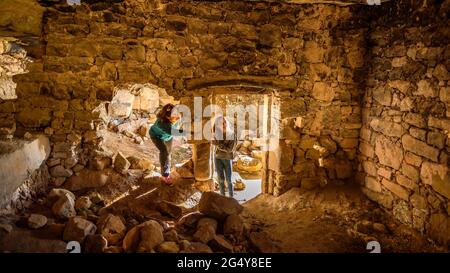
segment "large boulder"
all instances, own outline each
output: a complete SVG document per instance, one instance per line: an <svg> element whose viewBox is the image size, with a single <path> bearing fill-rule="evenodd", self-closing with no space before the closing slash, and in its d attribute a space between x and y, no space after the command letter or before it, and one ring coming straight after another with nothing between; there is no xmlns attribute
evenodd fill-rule
<svg viewBox="0 0 450 273"><path fill-rule="evenodd" d="M170 241L169 241L161 243L157 248L157 251L163 253L178 253L180 249L177 243Z"/></svg>
<svg viewBox="0 0 450 273"><path fill-rule="evenodd" d="M213 192L206 192L203 193L199 203L199 211L204 214L211 217L222 221L226 219L229 215L238 214L242 212L243 208L238 202L238 201L233 198L226 197L217 193Z"/></svg>
<svg viewBox="0 0 450 273"><path fill-rule="evenodd" d="M95 234L97 228L94 223L91 222L81 217L71 217L66 225L63 235L63 240L68 241L72 241L83 242L86 236Z"/></svg>
<svg viewBox="0 0 450 273"><path fill-rule="evenodd" d="M164 235L164 239L165 241L178 242L179 240L177 231L174 229L170 229L163 234Z"/></svg>
<svg viewBox="0 0 450 273"><path fill-rule="evenodd" d="M171 202L165 201L164 200L162 201L157 203L156 208L157 210L163 214L171 216L173 218L177 219L181 216L183 211L182 207L179 206Z"/></svg>
<svg viewBox="0 0 450 273"><path fill-rule="evenodd" d="M102 171L94 171L86 169L82 169L77 175L72 176L64 183L64 187L69 190L73 191L77 191L90 188L94 188L103 186L110 181L110 177Z"/></svg>
<svg viewBox="0 0 450 273"><path fill-rule="evenodd" d="M131 165L131 164L124 155L120 152L119 151L114 160L114 170L115 170L120 173L129 169Z"/></svg>
<svg viewBox="0 0 450 273"><path fill-rule="evenodd" d="M149 113L153 113L159 106L159 101L160 99L158 90L160 89L155 86L151 85L146 85L142 86L135 86L136 94L133 106L134 109L136 109L149 112Z"/></svg>
<svg viewBox="0 0 450 273"><path fill-rule="evenodd" d="M52 207L52 211L54 215L60 218L65 219L76 216L75 206L75 202L71 195L67 194L65 194L59 198L58 201L55 202Z"/></svg>
<svg viewBox="0 0 450 273"><path fill-rule="evenodd" d="M110 245L116 244L117 242L125 236L126 228L121 218L112 214L105 214L100 217L97 222L97 226L100 234L105 237L105 238Z"/></svg>
<svg viewBox="0 0 450 273"><path fill-rule="evenodd" d="M151 220L144 223L146 224L142 226L140 230L140 238L141 240L139 244L138 249L140 251L148 252L152 251L160 244L164 241L163 231L163 227L157 222L153 220Z"/></svg>
<svg viewBox="0 0 450 273"><path fill-rule="evenodd" d="M215 237L218 224L217 220L216 220L212 218L204 218L200 219L197 226L197 230L194 234L193 237L195 240L206 244L207 243Z"/></svg>
<svg viewBox="0 0 450 273"><path fill-rule="evenodd" d="M135 95L131 94L129 90L124 89L116 90L116 94L113 98L110 104L109 103L108 112L109 116L114 117L129 117L132 111L133 105L135 99Z"/></svg>
<svg viewBox="0 0 450 273"><path fill-rule="evenodd" d="M244 225L243 220L239 215L234 214L227 217L224 223L223 230L224 234L227 235L232 235L238 238L243 234L244 229Z"/></svg>
<svg viewBox="0 0 450 273"><path fill-rule="evenodd" d="M188 161L179 166L176 167L176 171L182 179L183 178L193 178L194 176L194 172L193 174L194 168L193 160L192 159Z"/></svg>
<svg viewBox="0 0 450 273"><path fill-rule="evenodd" d="M189 244L184 251L186 253L213 253L213 252L209 246L203 243L197 242L193 242Z"/></svg>
<svg viewBox="0 0 450 273"><path fill-rule="evenodd" d="M46 225L47 221L47 217L43 215L37 214L31 214L29 218L28 219L28 226L33 229L37 229L42 227Z"/></svg>
<svg viewBox="0 0 450 273"><path fill-rule="evenodd" d="M186 214L181 217L176 224L176 228L179 230L184 231L192 230L196 228L199 220L205 217L205 215L201 213L197 212L193 212Z"/></svg>
<svg viewBox="0 0 450 273"><path fill-rule="evenodd" d="M49 204L53 204L61 198L59 197L61 197L67 194L68 195L72 198L71 199L75 200L75 195L71 192L68 190L60 188L55 188L51 190L47 196L47 201Z"/></svg>
<svg viewBox="0 0 450 273"><path fill-rule="evenodd" d="M135 156L131 156L126 159L130 162L130 169L152 170L153 170L155 166L153 164L150 159L140 158Z"/></svg>
<svg viewBox="0 0 450 273"><path fill-rule="evenodd" d="M107 247L108 245L106 238L99 234L95 234L93 235L87 235L85 239L84 248L84 252L87 253L103 253Z"/></svg>
<svg viewBox="0 0 450 273"><path fill-rule="evenodd" d="M262 167L262 164L260 160L258 159L247 156L240 156L237 162L237 168L238 170L251 173L260 171Z"/></svg>
<svg viewBox="0 0 450 273"><path fill-rule="evenodd" d="M81 196L83 197L79 197L75 202L75 209L78 211L88 210L92 205L92 202L88 196Z"/></svg>
<svg viewBox="0 0 450 273"><path fill-rule="evenodd" d="M210 245L211 249L217 252L222 252L229 253L233 252L233 245L222 235L215 235L209 243L209 247Z"/></svg>
<svg viewBox="0 0 450 273"><path fill-rule="evenodd" d="M163 227L157 222L153 220L148 221L134 227L128 231L123 240L123 247L124 251L129 252L134 252L138 250L144 252L148 251L152 251L153 249L164 241L163 231Z"/></svg>

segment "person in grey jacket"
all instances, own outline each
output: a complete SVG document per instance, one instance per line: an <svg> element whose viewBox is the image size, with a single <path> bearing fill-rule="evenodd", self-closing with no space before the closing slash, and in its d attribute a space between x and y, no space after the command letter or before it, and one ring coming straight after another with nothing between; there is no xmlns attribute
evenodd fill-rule
<svg viewBox="0 0 450 273"><path fill-rule="evenodd" d="M212 144L215 146L214 157L215 168L218 175L219 185L221 195L225 195L225 179L227 183L228 193L230 197L233 197L233 187L231 179L232 177L232 161L234 157L235 150L237 143L236 133L234 134L229 122L225 117L220 116L214 121L213 132L213 137Z"/></svg>

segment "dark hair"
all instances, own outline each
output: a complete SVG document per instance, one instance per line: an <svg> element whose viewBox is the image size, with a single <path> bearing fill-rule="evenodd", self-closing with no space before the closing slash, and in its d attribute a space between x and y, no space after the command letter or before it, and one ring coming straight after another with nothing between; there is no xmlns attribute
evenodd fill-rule
<svg viewBox="0 0 450 273"><path fill-rule="evenodd" d="M165 105L164 105L162 109L158 112L157 117L157 118L166 123L170 123L170 119L171 113L174 107L174 105L170 103L169 103Z"/></svg>

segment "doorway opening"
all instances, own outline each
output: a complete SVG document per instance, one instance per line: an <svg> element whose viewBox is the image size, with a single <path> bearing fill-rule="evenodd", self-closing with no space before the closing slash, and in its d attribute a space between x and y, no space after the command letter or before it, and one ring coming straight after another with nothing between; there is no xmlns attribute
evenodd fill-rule
<svg viewBox="0 0 450 273"><path fill-rule="evenodd" d="M102 118L106 127L103 131L103 137L102 148L110 155L115 157L120 152L130 163L130 169L142 171L149 173L155 176L160 176L159 155L159 151L150 139L149 132L150 127L156 122L156 116L159 110L165 105L170 103L175 105L179 103L163 89L151 84L131 84L118 87L114 90L114 95L111 101L107 102L100 106L104 111ZM180 137L174 137L172 147L172 167L180 165L190 160L192 156L191 145L186 142L186 140Z"/></svg>
<svg viewBox="0 0 450 273"><path fill-rule="evenodd" d="M271 119L278 118L273 108L277 101L277 97L274 91L266 88L219 87L213 89L209 97L210 103L220 108L233 126L234 131L237 135L238 144L237 142L235 157L232 161L233 170L232 177L232 182L234 190L234 198L242 203L251 199L264 192L267 192L268 176L269 171L267 162L268 150L267 152L268 137L271 125ZM218 176L214 164L214 145L211 145L211 154L212 176L214 183L214 191L219 192Z"/></svg>

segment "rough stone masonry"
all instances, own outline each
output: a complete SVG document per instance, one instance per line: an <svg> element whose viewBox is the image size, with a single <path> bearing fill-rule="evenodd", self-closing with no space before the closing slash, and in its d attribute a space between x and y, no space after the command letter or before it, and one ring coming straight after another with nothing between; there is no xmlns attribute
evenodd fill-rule
<svg viewBox="0 0 450 273"><path fill-rule="evenodd" d="M309 189L339 183L360 183L366 195L389 211L399 220L429 235L444 244L450 241L450 186L449 175L450 87L449 83L450 55L449 1L391 1L378 6L314 4L294 4L259 1L128 1L92 1L76 6L50 4L45 8L39 42L28 49L34 60L27 67L30 73L14 76L17 99L0 102L1 115L7 117L12 129L4 134L22 138L26 132L45 133L51 139L52 151L47 163L53 181L60 185L69 177L90 166L90 161L102 155L98 148L101 141L100 129L104 126L95 107L113 98L113 90L124 84L154 84L189 105L194 94L207 95L213 86L239 86L243 92L250 92L249 86L274 90L281 103L281 128L280 149L267 155L264 191L279 196L294 186ZM194 153L200 161L206 150L199 147ZM13 1L4 0L4 5L14 5Z"/></svg>

